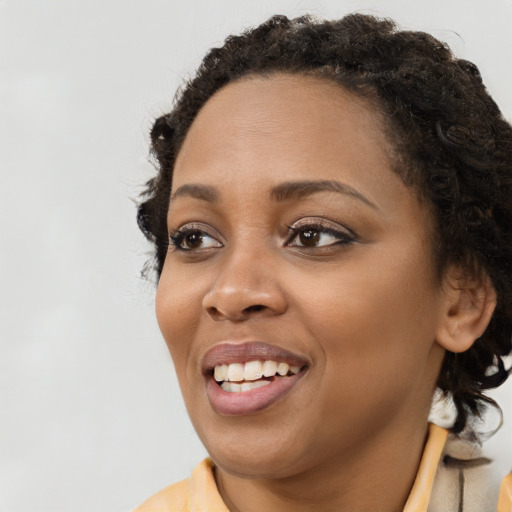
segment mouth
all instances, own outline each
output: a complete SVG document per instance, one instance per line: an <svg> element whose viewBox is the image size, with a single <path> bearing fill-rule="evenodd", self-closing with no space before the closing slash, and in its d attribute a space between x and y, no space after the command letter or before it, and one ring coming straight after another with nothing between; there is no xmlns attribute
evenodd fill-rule
<svg viewBox="0 0 512 512"><path fill-rule="evenodd" d="M244 363L236 363L216 365L213 371L213 375L214 379L225 392L246 392L270 384L278 379L284 378L298 374L301 370L301 366L290 366L288 363L271 360L262 361L258 360L255 360Z"/></svg>
<svg viewBox="0 0 512 512"><path fill-rule="evenodd" d="M262 342L251 342L242 344L226 343L216 346L207 353L203 361L203 372L205 379L207 396L211 405L216 412L223 415L241 415L255 413L267 408L287 396L305 374L309 366L307 360L290 352Z"/></svg>

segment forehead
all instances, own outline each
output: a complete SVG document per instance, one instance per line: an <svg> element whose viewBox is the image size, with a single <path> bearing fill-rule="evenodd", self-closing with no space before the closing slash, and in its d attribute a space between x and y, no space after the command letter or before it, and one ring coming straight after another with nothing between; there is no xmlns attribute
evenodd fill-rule
<svg viewBox="0 0 512 512"><path fill-rule="evenodd" d="M352 192L343 196L310 196L313 202L302 202L302 195L294 196L295 201L282 208L303 208L307 214L313 205L317 216L328 210L327 201L355 216L363 203L374 204L380 223L392 231L398 226L407 226L406 232L427 232L431 239L433 224L430 209L419 198L416 190L405 183L395 170L393 149L387 139L381 113L376 106L327 79L297 75L275 75L239 80L223 88L207 102L197 116L186 137L175 164L171 198L179 188L199 185L211 191L217 199L199 201L206 210L216 212L237 226L254 226L268 222L273 223L281 210L275 202L277 189L294 183L333 182ZM168 218L192 217L198 203L197 199L171 200ZM357 203L351 200L358 195L365 198Z"/></svg>
<svg viewBox="0 0 512 512"><path fill-rule="evenodd" d="M300 171L311 172L322 162L326 164L331 161L332 166L346 160L364 166L372 166L376 172L380 166L389 167L391 149L385 135L379 111L372 103L359 97L327 79L301 75L279 74L266 77L248 77L229 84L216 93L202 108L189 130L176 160L173 189L180 185L179 181L195 178L189 174L207 167L210 172L218 166L262 172L264 168L273 167L275 175L280 167L291 166Z"/></svg>

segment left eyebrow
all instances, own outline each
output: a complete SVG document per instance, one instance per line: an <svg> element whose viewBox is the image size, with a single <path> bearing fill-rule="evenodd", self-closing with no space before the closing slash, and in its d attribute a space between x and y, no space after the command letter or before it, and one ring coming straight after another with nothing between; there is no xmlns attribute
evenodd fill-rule
<svg viewBox="0 0 512 512"><path fill-rule="evenodd" d="M177 197L190 197L198 199L204 201L214 203L219 201L219 195L218 191L214 187L200 184L185 184L181 186L171 195L170 202L174 201Z"/></svg>
<svg viewBox="0 0 512 512"><path fill-rule="evenodd" d="M353 197L361 201L374 209L379 210L376 204L375 204L350 185L333 180L327 180L309 181L300 181L286 182L273 187L271 191L271 198L277 201L284 201L292 199L300 199L319 192L329 191L339 193Z"/></svg>

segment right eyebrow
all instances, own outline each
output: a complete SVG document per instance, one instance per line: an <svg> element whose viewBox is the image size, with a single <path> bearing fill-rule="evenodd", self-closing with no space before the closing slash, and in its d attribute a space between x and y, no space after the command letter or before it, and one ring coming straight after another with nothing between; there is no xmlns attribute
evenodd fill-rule
<svg viewBox="0 0 512 512"><path fill-rule="evenodd" d="M340 193L355 198L374 209L379 210L378 206L358 191L349 185L335 180L305 180L307 181L285 182L278 185L271 190L271 195L276 201L296 200L301 199L316 193L326 191Z"/></svg>
<svg viewBox="0 0 512 512"><path fill-rule="evenodd" d="M214 187L200 184L184 184L176 189L176 190L171 196L170 200L171 202L180 197L189 197L201 200L212 203L219 202L219 193Z"/></svg>

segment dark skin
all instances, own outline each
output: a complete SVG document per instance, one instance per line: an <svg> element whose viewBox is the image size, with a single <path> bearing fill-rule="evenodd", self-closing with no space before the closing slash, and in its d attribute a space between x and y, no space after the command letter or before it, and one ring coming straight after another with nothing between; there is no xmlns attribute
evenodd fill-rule
<svg viewBox="0 0 512 512"><path fill-rule="evenodd" d="M176 162L168 219L170 233L188 232L167 255L158 288L156 309L159 324L172 356L190 418L216 465L215 474L221 495L231 511L248 512L266 510L402 511L414 480L426 439L428 411L445 350L465 351L486 328L495 304L495 292L485 279L465 279L462 269L448 268L440 281L432 257L433 225L428 207L419 201L415 190L406 186L392 169L392 150L376 108L330 82L312 77L278 75L268 78L247 78L226 86L206 103L188 132ZM292 352L307 361L300 380L270 405L248 414L221 412L207 391L207 380L200 367L207 351L226 341L239 345L255 339Z"/></svg>

